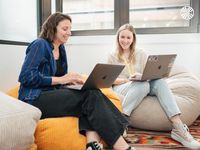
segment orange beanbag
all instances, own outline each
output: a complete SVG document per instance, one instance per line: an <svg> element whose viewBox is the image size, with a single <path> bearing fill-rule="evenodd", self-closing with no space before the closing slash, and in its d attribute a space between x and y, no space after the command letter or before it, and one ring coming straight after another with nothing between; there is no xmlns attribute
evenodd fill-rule
<svg viewBox="0 0 200 150"><path fill-rule="evenodd" d="M74 117L61 117L59 118L52 118L44 119L40 120L37 126L35 134L35 142L37 146L31 146L33 147L28 150L79 150L85 150L86 148L86 139L84 135L79 134L78 122L78 118ZM120 101L116 94L111 90L111 89L108 88L100 90L114 103L114 104L121 112L122 110L122 106ZM17 97L19 87L16 87L9 91L8 93L10 96Z"/></svg>

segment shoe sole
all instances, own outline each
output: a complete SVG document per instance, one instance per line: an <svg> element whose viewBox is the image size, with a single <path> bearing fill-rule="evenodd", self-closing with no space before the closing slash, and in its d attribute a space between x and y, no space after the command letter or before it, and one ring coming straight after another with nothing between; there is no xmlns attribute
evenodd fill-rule
<svg viewBox="0 0 200 150"><path fill-rule="evenodd" d="M184 146L190 149L199 149L199 147L195 147L191 146L188 142L184 142L186 141L181 137L175 133L171 133L171 135L172 139L173 139L179 142ZM190 145L190 147L187 146Z"/></svg>

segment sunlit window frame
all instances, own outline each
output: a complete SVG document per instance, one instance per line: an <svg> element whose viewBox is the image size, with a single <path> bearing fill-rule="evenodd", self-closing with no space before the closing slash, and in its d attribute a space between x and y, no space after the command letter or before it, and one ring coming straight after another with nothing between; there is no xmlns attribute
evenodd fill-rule
<svg viewBox="0 0 200 150"><path fill-rule="evenodd" d="M191 0L190 6L193 8L195 13L194 17L190 20L190 24L189 27L165 27L149 28L136 28L136 32L140 34L162 34L179 33L196 33L200 31L200 18L199 20L200 12L199 13L200 5L200 1L198 0Z"/></svg>
<svg viewBox="0 0 200 150"><path fill-rule="evenodd" d="M114 29L102 30L91 30L73 31L72 34L74 36L81 36L100 35L111 35L115 34L117 29L122 25L129 22L129 0L114 0ZM200 17L199 19L200 13L200 1L198 0L191 0L191 6L194 10L195 14L193 18L191 19L189 27L173 27L165 28L167 27L159 28L136 28L137 35L138 34L158 34L179 33L199 33L200 31ZM37 0L37 4L38 8L37 13L37 21L38 27L37 25L38 34L39 34L41 27L41 26L44 21L51 13L51 0ZM22 41L18 41L0 40L0 44L22 45L27 45L30 43ZM62 8L63 0L56 0L56 11L62 12Z"/></svg>
<svg viewBox="0 0 200 150"><path fill-rule="evenodd" d="M41 5L43 1L47 1L45 0L36 0L37 10L36 9L37 17L37 32L39 33L40 32L40 28L41 20L42 17L40 17L42 12L41 6L43 5ZM0 39L0 44L13 45L27 45L30 43L28 42L20 41L16 41L6 40Z"/></svg>
<svg viewBox="0 0 200 150"><path fill-rule="evenodd" d="M76 31L72 31L72 35L77 36L104 35L110 35L115 34L117 29L122 25L126 23L129 23L129 0L114 0L114 29L102 30L86 30ZM136 28L137 35L138 34L159 34L178 33L196 33L200 31L200 20L198 16L200 16L200 11L199 13L200 5L200 1L198 0L191 0L191 4L190 5L194 10L195 14L193 18L190 20L190 24L189 27L167 27L147 28ZM62 11L62 0L59 0L57 6L59 5L60 7L61 8L57 7L56 11Z"/></svg>
<svg viewBox="0 0 200 150"><path fill-rule="evenodd" d="M125 9L127 9L129 6L129 0L114 0L114 28L112 29L102 29L90 30L86 30L72 31L72 35L75 36L79 36L96 35L110 35L115 34L115 33L120 26L125 23L127 23L127 20L129 20L129 16L127 16ZM56 0L56 11L61 11L62 13L62 6L63 0L58 0L57 2ZM57 6L60 6L60 8L58 7ZM73 21L73 18L72 19Z"/></svg>

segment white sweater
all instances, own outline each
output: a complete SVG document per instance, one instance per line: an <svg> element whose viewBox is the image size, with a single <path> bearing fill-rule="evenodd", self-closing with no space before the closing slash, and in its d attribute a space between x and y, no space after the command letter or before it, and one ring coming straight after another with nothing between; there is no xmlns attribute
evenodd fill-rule
<svg viewBox="0 0 200 150"><path fill-rule="evenodd" d="M136 62L134 66L135 70L135 72L142 73L143 73L144 68L147 60L148 55L147 54L144 50L140 49L136 49ZM111 64L125 64L121 62L120 62L117 56L116 52L112 52L114 53L109 54L108 59L108 63ZM129 74L128 68L126 65L125 67L119 76L119 78L129 78L130 75Z"/></svg>

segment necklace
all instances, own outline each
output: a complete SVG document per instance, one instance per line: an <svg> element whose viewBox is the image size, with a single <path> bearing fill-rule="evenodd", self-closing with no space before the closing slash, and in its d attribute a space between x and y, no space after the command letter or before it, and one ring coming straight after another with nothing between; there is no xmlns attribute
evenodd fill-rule
<svg viewBox="0 0 200 150"><path fill-rule="evenodd" d="M134 65L130 62L128 62L126 58L124 56L122 57L126 67L127 67L129 75L132 76L134 73Z"/></svg>

